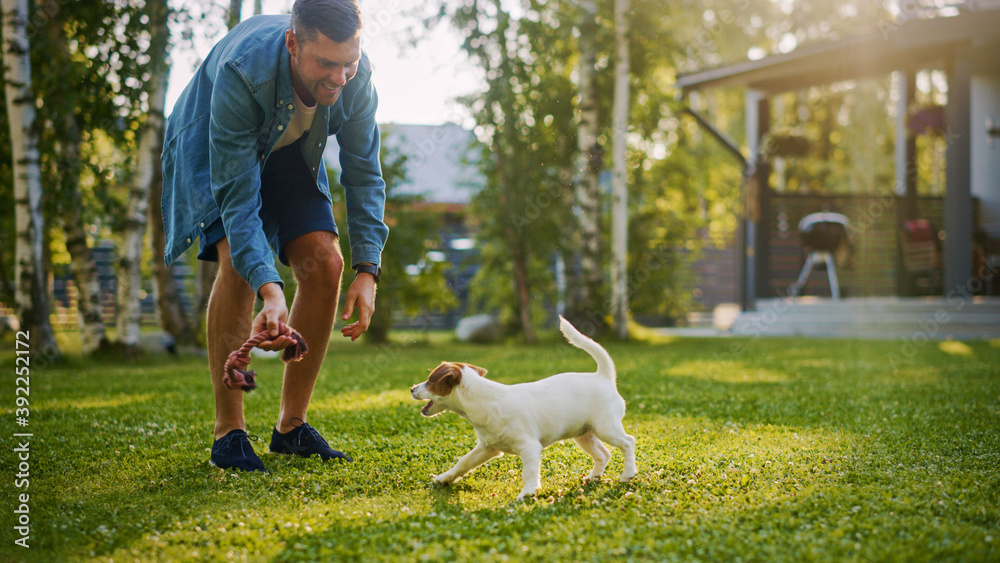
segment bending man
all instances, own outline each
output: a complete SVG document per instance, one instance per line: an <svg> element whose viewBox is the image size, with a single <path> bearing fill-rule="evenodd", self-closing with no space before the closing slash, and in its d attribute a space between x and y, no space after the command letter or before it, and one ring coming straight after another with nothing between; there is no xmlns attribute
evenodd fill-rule
<svg viewBox="0 0 1000 563"><path fill-rule="evenodd" d="M302 361L285 365L278 418L270 441L270 452L351 460L332 448L306 420L308 406L334 323L343 264L322 155L329 135L337 134L340 147L341 183L345 186L352 268L358 273L346 293L344 320L358 310L358 320L341 329L353 341L366 331L373 311L381 252L389 231L383 221L385 190L379 162L380 135L375 120L377 102L369 59L361 49L361 14L356 0L296 0L290 16L257 16L238 25L214 47L177 102L167 122L163 155L163 216L167 244L164 258L169 265L200 237L199 259L220 263L208 306L207 343L216 414L211 462L219 467L266 472L247 435L242 391L228 389L221 381L227 355L251 335L266 329L273 338L258 347L275 351L291 343L278 332L279 323L286 323L300 332L311 349ZM291 268L298 286L289 315L282 284L274 264L274 253ZM263 300L263 310L253 319L254 300Z"/></svg>

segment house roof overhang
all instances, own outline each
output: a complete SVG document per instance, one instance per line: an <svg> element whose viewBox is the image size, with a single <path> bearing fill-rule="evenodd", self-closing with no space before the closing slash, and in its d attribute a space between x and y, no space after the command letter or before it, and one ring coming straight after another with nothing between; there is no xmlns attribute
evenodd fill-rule
<svg viewBox="0 0 1000 563"><path fill-rule="evenodd" d="M866 35L801 47L792 52L680 76L676 84L685 95L694 90L731 86L742 86L769 94L800 90L813 86L883 75L899 70L912 71L929 68L946 68L957 49L970 48L978 66L1000 66L1000 51L996 48L1000 38L1000 9L961 12L955 16L910 21L900 24L883 24L880 31Z"/></svg>

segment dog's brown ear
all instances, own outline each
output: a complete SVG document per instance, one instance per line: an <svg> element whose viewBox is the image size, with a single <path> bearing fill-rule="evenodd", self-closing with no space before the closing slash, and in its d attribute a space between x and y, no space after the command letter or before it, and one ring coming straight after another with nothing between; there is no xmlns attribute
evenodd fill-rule
<svg viewBox="0 0 1000 563"><path fill-rule="evenodd" d="M479 375L485 378L488 372L486 369L479 366L471 365L472 364L467 364L470 368L474 369Z"/></svg>
<svg viewBox="0 0 1000 563"><path fill-rule="evenodd" d="M438 367L433 370L428 378L427 385L427 389L435 395L443 397L451 393L452 389L458 385L461 381L461 369L456 364L449 362L442 362Z"/></svg>

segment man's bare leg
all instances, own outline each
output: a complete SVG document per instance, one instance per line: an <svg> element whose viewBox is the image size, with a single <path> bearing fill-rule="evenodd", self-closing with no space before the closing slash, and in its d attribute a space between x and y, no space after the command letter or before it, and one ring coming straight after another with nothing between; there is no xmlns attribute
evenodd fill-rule
<svg viewBox="0 0 1000 563"><path fill-rule="evenodd" d="M255 296L251 287L233 268L228 241L224 238L216 244L219 257L219 266L209 302L207 316L207 341L209 364L215 401L215 417L214 438L218 440L234 429L247 430L243 412L243 390L228 389L222 381L225 362L232 351L238 349L250 336L254 300Z"/></svg>
<svg viewBox="0 0 1000 563"><path fill-rule="evenodd" d="M301 361L287 364L284 372L280 410L276 427L279 433L287 433L294 428L292 421L296 417L306 422L308 408L315 382L324 359L335 320L344 263L337 235L327 231L316 231L297 238L285 245L284 250L296 278L297 289L289 317L288 325L298 331L303 337L310 350Z"/></svg>

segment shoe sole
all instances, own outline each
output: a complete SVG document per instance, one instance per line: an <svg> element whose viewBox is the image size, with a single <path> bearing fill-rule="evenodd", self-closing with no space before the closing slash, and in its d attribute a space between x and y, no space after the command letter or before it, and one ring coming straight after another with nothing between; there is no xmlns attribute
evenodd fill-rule
<svg viewBox="0 0 1000 563"><path fill-rule="evenodd" d="M270 474L270 471L265 468L263 471L259 470L247 470L234 467L223 468L217 465L211 458L208 462L213 467L224 470L230 470L230 469L247 473L253 473L257 472L266 474Z"/></svg>

